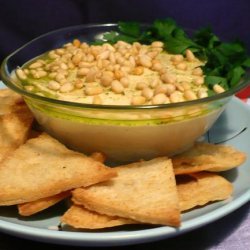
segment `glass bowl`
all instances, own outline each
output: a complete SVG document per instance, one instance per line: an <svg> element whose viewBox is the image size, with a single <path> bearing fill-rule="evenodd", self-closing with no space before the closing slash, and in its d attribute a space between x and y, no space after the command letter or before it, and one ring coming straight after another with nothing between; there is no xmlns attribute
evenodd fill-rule
<svg viewBox="0 0 250 250"><path fill-rule="evenodd" d="M83 42L90 42L102 37L102 34L108 31L117 29L117 24L105 24L101 25L83 25L70 27L57 30L38 37L25 45L7 57L3 62L1 66L1 73L3 81L9 88L22 95L25 101L37 120L44 130L69 147L87 154L94 152L103 152L111 162L129 162L142 159L149 159L159 156L170 156L183 151L190 147L201 136L208 131L223 111L226 105L235 93L247 86L249 74L238 85L226 92L202 99L177 103L154 105L138 105L128 106L84 104L54 99L32 93L25 90L20 80L13 76L13 72L17 67L21 66L30 60L48 51L59 47L77 38Z"/></svg>

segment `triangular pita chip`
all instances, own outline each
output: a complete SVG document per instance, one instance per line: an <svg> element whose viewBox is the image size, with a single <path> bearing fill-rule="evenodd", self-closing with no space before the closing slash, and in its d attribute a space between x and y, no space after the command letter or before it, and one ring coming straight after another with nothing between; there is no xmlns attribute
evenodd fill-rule
<svg viewBox="0 0 250 250"><path fill-rule="evenodd" d="M29 216L35 214L44 210L56 204L62 200L70 196L71 192L70 191L66 191L49 197L42 198L38 200L29 202L27 203L19 204L18 207L18 213L23 216Z"/></svg>
<svg viewBox="0 0 250 250"><path fill-rule="evenodd" d="M202 206L212 201L216 201L228 199L232 195L233 187L231 183L221 176L213 173L202 172L184 176L177 176L177 188L179 196L180 202L180 207L181 211L188 210L197 206Z"/></svg>
<svg viewBox="0 0 250 250"><path fill-rule="evenodd" d="M7 205L18 204L36 200L54 195L64 191L83 186L88 186L99 182L104 181L116 176L116 171L103 165L103 164L81 154L68 149L62 144L43 132L39 137L28 140L27 143L21 146L8 158L0 165L0 205Z"/></svg>
<svg viewBox="0 0 250 250"><path fill-rule="evenodd" d="M66 212L62 217L61 220L62 222L67 224L75 228L84 229L99 229L112 227L129 224L139 224L141 223L132 220L115 216L109 216L101 214L99 214L93 211L88 210L82 206L75 205L73 204Z"/></svg>
<svg viewBox="0 0 250 250"><path fill-rule="evenodd" d="M92 210L102 214L127 218L144 223L159 224L175 226L179 226L180 222L180 218L179 203L174 175L171 161L165 157L161 157L148 161L144 161L118 167L115 168L118 173L118 176L107 182L102 183L86 188L79 188L73 191L73 202L77 204L81 204L90 210Z"/></svg>
<svg viewBox="0 0 250 250"><path fill-rule="evenodd" d="M225 171L231 169L240 165L246 160L246 154L237 150L230 146L226 145L217 145L206 143L196 143L192 148L188 150L181 154L172 157L173 167L174 165L174 171L176 175L181 174L186 174L198 172L206 170L209 171Z"/></svg>
<svg viewBox="0 0 250 250"><path fill-rule="evenodd" d="M27 139L33 120L33 116L24 102L20 96L12 91L7 89L3 89L5 90L0 90L0 104L1 102L0 109L0 162L2 161L17 148L24 143Z"/></svg>

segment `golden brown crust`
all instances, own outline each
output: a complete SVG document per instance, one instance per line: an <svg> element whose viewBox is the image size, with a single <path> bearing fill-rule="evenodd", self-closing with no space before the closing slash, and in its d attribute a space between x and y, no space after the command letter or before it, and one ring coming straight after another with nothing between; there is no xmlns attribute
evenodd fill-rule
<svg viewBox="0 0 250 250"><path fill-rule="evenodd" d="M122 225L131 224L139 224L141 223L132 220L115 216L109 216L97 213L86 209L82 206L74 205L72 205L61 218L61 221L75 228L84 229L99 229L118 226Z"/></svg>
<svg viewBox="0 0 250 250"><path fill-rule="evenodd" d="M207 171L213 171L217 172L224 171L234 168L241 165L246 159L246 154L237 150L230 146L226 145L217 145L206 143L196 143L192 148L188 150L181 154L177 155L172 158L174 169L176 175L182 174L186 174L198 172L206 170Z"/></svg>
<svg viewBox="0 0 250 250"><path fill-rule="evenodd" d="M102 183L86 188L79 188L73 191L73 201L78 204L81 204L90 210L105 214L111 216L117 216L127 218L145 223L169 225L174 226L180 226L180 221L179 202L176 189L176 185L172 167L171 161L165 157L161 157L148 161L139 162L115 168L118 173L118 176L107 182Z"/></svg>
<svg viewBox="0 0 250 250"><path fill-rule="evenodd" d="M18 213L23 216L29 216L35 214L48 208L54 205L64 199L70 196L71 192L70 191L66 191L49 197L42 198L38 200L26 203L20 204L18 206Z"/></svg>
<svg viewBox="0 0 250 250"><path fill-rule="evenodd" d="M42 198L47 197L78 187L91 185L99 182L104 181L116 176L116 171L82 154L70 150L53 138L43 132L39 137L28 140L25 144L21 146L8 158L0 165L0 205L7 205L18 204L33 201Z"/></svg>
<svg viewBox="0 0 250 250"><path fill-rule="evenodd" d="M201 173L196 173L190 174L191 178L187 179L177 178L177 188L180 201L180 207L181 211L184 211L193 208L197 206L202 206L212 201L224 200L229 198L233 191L233 187L231 183L221 176L213 173L203 172L199 172Z"/></svg>

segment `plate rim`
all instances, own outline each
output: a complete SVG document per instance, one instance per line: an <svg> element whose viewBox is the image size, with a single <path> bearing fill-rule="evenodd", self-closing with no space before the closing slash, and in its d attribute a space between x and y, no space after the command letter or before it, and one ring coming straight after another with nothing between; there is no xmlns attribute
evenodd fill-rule
<svg viewBox="0 0 250 250"><path fill-rule="evenodd" d="M225 203L225 201L216 202L219 204L224 202L225 204L195 218L188 219L182 223L181 227L177 229L172 227L164 226L160 226L158 227L133 231L103 232L85 232L57 231L49 229L35 227L2 220L0 218L0 231L5 233L23 238L42 242L55 243L63 245L88 246L119 246L150 242L157 240L164 239L179 235L203 226L221 218L231 213L250 201L250 182L248 188L242 194L235 197L232 201ZM235 105L239 104L241 108L250 112L250 108L235 96L230 102L235 102ZM0 80L0 89L6 87Z"/></svg>

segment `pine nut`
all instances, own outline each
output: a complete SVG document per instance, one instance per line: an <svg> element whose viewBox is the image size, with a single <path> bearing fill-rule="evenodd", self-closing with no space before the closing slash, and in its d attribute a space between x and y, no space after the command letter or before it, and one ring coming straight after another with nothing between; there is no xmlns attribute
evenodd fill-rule
<svg viewBox="0 0 250 250"><path fill-rule="evenodd" d="M60 49L56 49L55 52L57 55L63 55L65 52L65 50L61 48Z"/></svg>
<svg viewBox="0 0 250 250"><path fill-rule="evenodd" d="M35 62L29 65L30 70L31 69L35 69L41 67L42 67L43 64L42 63L37 61L38 62Z"/></svg>
<svg viewBox="0 0 250 250"><path fill-rule="evenodd" d="M198 76L202 76L203 74L203 72L201 68L199 67L196 68L192 71L192 75Z"/></svg>
<svg viewBox="0 0 250 250"><path fill-rule="evenodd" d="M81 68L90 68L94 66L94 64L89 62L80 62L78 66Z"/></svg>
<svg viewBox="0 0 250 250"><path fill-rule="evenodd" d="M114 80L111 84L111 87L112 91L116 93L117 94L119 94L123 92L124 91L124 87L123 86L118 80Z"/></svg>
<svg viewBox="0 0 250 250"><path fill-rule="evenodd" d="M97 95L102 93L103 92L103 88L99 86L87 86L85 89L85 94L88 95L92 96L93 95Z"/></svg>
<svg viewBox="0 0 250 250"><path fill-rule="evenodd" d="M43 70L39 71L36 71L36 72L33 76L38 79L43 77L47 76L47 72L45 71L41 71Z"/></svg>
<svg viewBox="0 0 250 250"><path fill-rule="evenodd" d="M166 73L162 75L161 76L161 80L166 83L174 83L176 81L176 77L173 75Z"/></svg>
<svg viewBox="0 0 250 250"><path fill-rule="evenodd" d="M144 68L142 66L138 66L136 67L132 70L132 74L137 75L142 75L144 72Z"/></svg>
<svg viewBox="0 0 250 250"><path fill-rule="evenodd" d="M48 83L48 88L52 90L56 90L60 89L61 85L56 81L53 80Z"/></svg>
<svg viewBox="0 0 250 250"><path fill-rule="evenodd" d="M77 65L81 62L83 55L82 53L78 53L76 54L72 57L72 61L74 65Z"/></svg>
<svg viewBox="0 0 250 250"><path fill-rule="evenodd" d="M126 77L122 77L120 80L120 81L124 88L127 88L129 85L129 79Z"/></svg>
<svg viewBox="0 0 250 250"><path fill-rule="evenodd" d="M176 89L175 85L171 84L167 84L165 85L167 90L166 89L166 94L169 95L171 95Z"/></svg>
<svg viewBox="0 0 250 250"><path fill-rule="evenodd" d="M114 75L115 78L119 80L120 79L125 76L123 72L120 70L115 70Z"/></svg>
<svg viewBox="0 0 250 250"><path fill-rule="evenodd" d="M197 97L195 93L191 90L186 90L184 93L184 97L188 100L193 100L197 99Z"/></svg>
<svg viewBox="0 0 250 250"><path fill-rule="evenodd" d="M102 85L105 87L106 87L110 86L112 81L113 81L113 77L109 75L105 74L107 75L103 75L100 80Z"/></svg>
<svg viewBox="0 0 250 250"><path fill-rule="evenodd" d="M17 68L19 69L16 69L16 74L20 80L26 80L27 78L26 74L24 72L21 68Z"/></svg>
<svg viewBox="0 0 250 250"><path fill-rule="evenodd" d="M138 82L136 85L136 89L138 90L142 90L147 87L147 86L148 85L143 82Z"/></svg>
<svg viewBox="0 0 250 250"><path fill-rule="evenodd" d="M66 81L65 76L63 74L59 73L56 76L55 79L57 82L59 82L59 83L63 83L63 81ZM64 83L66 83L64 82Z"/></svg>
<svg viewBox="0 0 250 250"><path fill-rule="evenodd" d="M107 50L103 52L97 56L97 59L99 59L103 60L108 59L110 53L111 52Z"/></svg>
<svg viewBox="0 0 250 250"><path fill-rule="evenodd" d="M53 50L49 52L48 55L50 59L55 59L59 57L60 56L56 54L54 50Z"/></svg>
<svg viewBox="0 0 250 250"><path fill-rule="evenodd" d="M63 84L60 88L60 92L63 93L71 92L74 88L74 86L70 83L67 83Z"/></svg>
<svg viewBox="0 0 250 250"><path fill-rule="evenodd" d="M159 63L155 62L157 63L153 63L152 67L152 71L153 70L158 72L163 69L163 65L162 64L158 62Z"/></svg>
<svg viewBox="0 0 250 250"><path fill-rule="evenodd" d="M171 57L171 61L175 64L177 64L183 61L184 59L183 55L179 54L177 55L175 55Z"/></svg>
<svg viewBox="0 0 250 250"><path fill-rule="evenodd" d="M81 68L77 71L77 75L80 76L86 76L90 70L89 68Z"/></svg>
<svg viewBox="0 0 250 250"><path fill-rule="evenodd" d="M141 95L142 93L142 96L146 98L148 100L149 100L153 97L154 93L153 90L147 87L143 89Z"/></svg>
<svg viewBox="0 0 250 250"><path fill-rule="evenodd" d="M113 64L115 64L116 60L115 55L112 51L109 55L109 61Z"/></svg>
<svg viewBox="0 0 250 250"><path fill-rule="evenodd" d="M65 63L61 63L60 66L61 69L66 70L68 69L68 67Z"/></svg>
<svg viewBox="0 0 250 250"><path fill-rule="evenodd" d="M181 102L185 100L184 99L182 93L178 91L173 92L170 96L170 101L173 103Z"/></svg>
<svg viewBox="0 0 250 250"><path fill-rule="evenodd" d="M25 90L29 91L31 91L29 92L34 91L34 86L29 85L25 85L27 86L24 86Z"/></svg>
<svg viewBox="0 0 250 250"><path fill-rule="evenodd" d="M208 95L207 91L203 90L199 90L198 93L198 97L200 98L204 98L208 97Z"/></svg>
<svg viewBox="0 0 250 250"><path fill-rule="evenodd" d="M178 90L182 92L184 92L185 88L181 85L183 84L177 83L175 83L175 85L177 89Z"/></svg>
<svg viewBox="0 0 250 250"><path fill-rule="evenodd" d="M96 59L95 58L92 54L88 54L86 57L86 61L91 63L92 62Z"/></svg>
<svg viewBox="0 0 250 250"><path fill-rule="evenodd" d="M221 86L219 84L215 84L213 87L213 89L217 94L222 93L226 90Z"/></svg>
<svg viewBox="0 0 250 250"><path fill-rule="evenodd" d="M163 104L168 101L168 99L165 94L161 93L160 93L156 95L152 98L152 104Z"/></svg>
<svg viewBox="0 0 250 250"><path fill-rule="evenodd" d="M176 64L176 69L185 71L186 69L187 71L187 64L183 62Z"/></svg>
<svg viewBox="0 0 250 250"><path fill-rule="evenodd" d="M93 97L92 103L95 104L102 104L102 100L100 96L96 95Z"/></svg>
<svg viewBox="0 0 250 250"><path fill-rule="evenodd" d="M147 55L152 59L154 59L159 53L156 51L150 51L152 52L148 52Z"/></svg>
<svg viewBox="0 0 250 250"><path fill-rule="evenodd" d="M85 81L89 83L90 82L94 82L96 77L97 71L93 68L89 70L86 76Z"/></svg>
<svg viewBox="0 0 250 250"><path fill-rule="evenodd" d="M137 66L136 65L135 58L132 56L130 56L129 59L130 65L133 67Z"/></svg>
<svg viewBox="0 0 250 250"><path fill-rule="evenodd" d="M193 81L195 85L199 85L198 86L203 84L204 82L204 78L202 77L198 77L193 80Z"/></svg>
<svg viewBox="0 0 250 250"><path fill-rule="evenodd" d="M73 40L73 45L78 48L79 48L81 44L80 40L76 39Z"/></svg>
<svg viewBox="0 0 250 250"><path fill-rule="evenodd" d="M151 58L149 56L145 55L141 55L140 57L139 55L139 61L141 65L147 68L150 68L152 65Z"/></svg>
<svg viewBox="0 0 250 250"><path fill-rule="evenodd" d="M145 103L146 102L146 98L142 96L134 96L133 98L132 96L131 103L133 105L141 105Z"/></svg>
<svg viewBox="0 0 250 250"><path fill-rule="evenodd" d="M83 88L84 84L83 80L79 79L78 78L75 82L74 87L75 85L75 88L79 89Z"/></svg>
<svg viewBox="0 0 250 250"><path fill-rule="evenodd" d="M189 62L193 62L195 59L195 57L193 53L190 49L187 49L185 53L186 55L186 57Z"/></svg>
<svg viewBox="0 0 250 250"><path fill-rule="evenodd" d="M181 82L180 84L183 88L185 90L189 90L191 88L190 83L186 82Z"/></svg>
<svg viewBox="0 0 250 250"><path fill-rule="evenodd" d="M165 85L160 85L157 87L156 88L154 92L155 96L156 95L160 93L166 94L168 89L169 88Z"/></svg>
<svg viewBox="0 0 250 250"><path fill-rule="evenodd" d="M154 48L163 48L164 44L163 42L159 41L155 41L151 43L151 46Z"/></svg>
<svg viewBox="0 0 250 250"><path fill-rule="evenodd" d="M154 89L154 88L160 84L160 81L157 79L153 79L150 83L150 87Z"/></svg>

